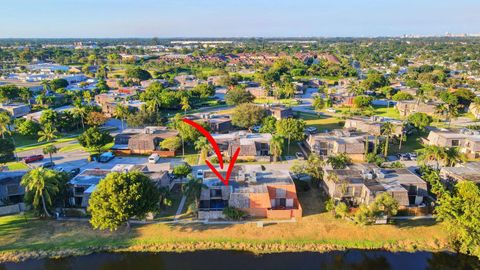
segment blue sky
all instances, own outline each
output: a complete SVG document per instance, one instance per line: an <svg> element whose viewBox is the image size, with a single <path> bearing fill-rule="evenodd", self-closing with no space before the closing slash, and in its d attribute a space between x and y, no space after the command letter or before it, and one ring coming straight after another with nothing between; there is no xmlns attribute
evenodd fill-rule
<svg viewBox="0 0 480 270"><path fill-rule="evenodd" d="M95 0L2 0L0 7L0 38L19 37L199 37L234 37L257 36L269 37L338 36L396 36L406 34L436 35L448 32L455 33L480 33L480 0L474 0L244 0Z"/></svg>

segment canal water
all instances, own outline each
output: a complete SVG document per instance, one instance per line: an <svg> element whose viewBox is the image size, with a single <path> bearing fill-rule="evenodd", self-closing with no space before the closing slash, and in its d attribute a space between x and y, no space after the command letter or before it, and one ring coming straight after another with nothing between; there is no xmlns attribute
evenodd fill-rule
<svg viewBox="0 0 480 270"><path fill-rule="evenodd" d="M245 252L223 251L202 251L183 253L102 253L59 259L49 259L31 260L19 263L12 263L0 264L0 270L125 270L188 270L192 269L199 270L252 270L256 269L293 270L313 269L318 270L440 270L475 270L480 269L480 261L475 257L445 253L416 252L412 253L399 252L348 250L323 253L302 252L298 253L284 253L260 255Z"/></svg>

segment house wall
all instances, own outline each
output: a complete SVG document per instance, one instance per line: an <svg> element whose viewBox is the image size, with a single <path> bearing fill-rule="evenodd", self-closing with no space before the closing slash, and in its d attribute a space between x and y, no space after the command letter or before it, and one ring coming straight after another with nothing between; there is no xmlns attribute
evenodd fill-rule
<svg viewBox="0 0 480 270"><path fill-rule="evenodd" d="M224 219L225 217L223 213L223 211L198 211L198 219Z"/></svg>

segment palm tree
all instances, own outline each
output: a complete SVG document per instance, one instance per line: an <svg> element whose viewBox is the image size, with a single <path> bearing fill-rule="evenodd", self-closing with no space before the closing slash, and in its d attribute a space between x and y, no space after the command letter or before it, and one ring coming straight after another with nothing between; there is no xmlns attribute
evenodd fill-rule
<svg viewBox="0 0 480 270"><path fill-rule="evenodd" d="M442 104L438 104L435 108L435 114L439 116L444 116L448 110L448 108L446 104L444 103L440 103Z"/></svg>
<svg viewBox="0 0 480 270"><path fill-rule="evenodd" d="M124 128L124 122L125 120L128 116L130 112L129 113L128 107L121 104L117 104L115 111L116 118L117 117L121 119L122 131Z"/></svg>
<svg viewBox="0 0 480 270"><path fill-rule="evenodd" d="M435 161L437 170L440 166L439 161L443 159L445 155L445 148L434 145L424 145L424 148L417 151L419 155L418 156L418 161L423 164L425 164L429 161Z"/></svg>
<svg viewBox="0 0 480 270"><path fill-rule="evenodd" d="M449 167L453 167L454 166L458 163L461 163L466 161L466 158L464 154L460 152L458 147L451 147L445 150L444 151L443 162L445 166Z"/></svg>
<svg viewBox="0 0 480 270"><path fill-rule="evenodd" d="M57 138L58 136L57 131L52 125L48 124L43 127L43 130L39 131L38 134L39 138L38 139L39 142L49 142Z"/></svg>
<svg viewBox="0 0 480 270"><path fill-rule="evenodd" d="M202 179L195 178L191 175L188 176L189 180L187 183L182 186L182 190L185 196L191 198L195 199L195 204L198 205L198 197L202 189L206 189L207 187L204 183L203 185Z"/></svg>
<svg viewBox="0 0 480 270"><path fill-rule="evenodd" d="M46 93L50 91L51 90L51 86L49 81L48 81L45 80L41 82L41 84L43 87L44 92Z"/></svg>
<svg viewBox="0 0 480 270"><path fill-rule="evenodd" d="M205 137L200 137L195 143L195 150L199 151L200 155L200 160L202 161L207 159L209 151L211 150L211 145Z"/></svg>
<svg viewBox="0 0 480 270"><path fill-rule="evenodd" d="M184 110L184 114L186 114L186 111L191 109L191 106L190 105L187 97L182 97L180 104L182 105L182 110Z"/></svg>
<svg viewBox="0 0 480 270"><path fill-rule="evenodd" d="M52 155L52 154L57 153L59 149L53 145L49 145L44 148L43 149L43 154L48 154L50 157L50 161L53 162Z"/></svg>
<svg viewBox="0 0 480 270"><path fill-rule="evenodd" d="M283 147L284 143L284 138L276 135L275 137L274 135L270 141L270 151L274 158L274 161L278 161L278 159L282 154Z"/></svg>
<svg viewBox="0 0 480 270"><path fill-rule="evenodd" d="M385 143L384 152L384 156L387 157L388 153L388 149L390 137L391 136L393 135L394 131L395 128L393 124L389 122L386 122L382 127L382 135L385 136Z"/></svg>
<svg viewBox="0 0 480 270"><path fill-rule="evenodd" d="M44 104L45 99L45 95L43 93L38 95L35 98L35 102L41 106L45 105Z"/></svg>
<svg viewBox="0 0 480 270"><path fill-rule="evenodd" d="M11 119L7 112L0 112L0 133L3 139L5 138L5 134L10 134L11 132L9 127L11 122Z"/></svg>
<svg viewBox="0 0 480 270"><path fill-rule="evenodd" d="M47 204L52 205L52 196L59 192L58 181L57 177L54 171L42 168L36 168L24 175L21 181L21 185L25 187L27 191L33 192L33 205L38 206L41 201L44 212L47 217L51 217L47 209Z"/></svg>
<svg viewBox="0 0 480 270"><path fill-rule="evenodd" d="M77 119L80 118L80 121L82 125L82 129L85 130L84 121L85 123L84 119L87 117L88 113L85 107L81 106L78 106L73 109L73 114ZM77 126L78 128L78 123Z"/></svg>

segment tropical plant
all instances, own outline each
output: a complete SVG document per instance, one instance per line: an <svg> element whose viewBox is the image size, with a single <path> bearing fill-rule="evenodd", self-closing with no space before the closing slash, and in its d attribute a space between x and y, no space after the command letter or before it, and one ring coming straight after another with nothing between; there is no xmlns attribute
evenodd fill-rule
<svg viewBox="0 0 480 270"><path fill-rule="evenodd" d="M386 122L382 127L382 135L385 136L384 156L387 157L388 153L388 149L390 141L390 137L394 134L395 127L392 123L388 122Z"/></svg>
<svg viewBox="0 0 480 270"><path fill-rule="evenodd" d="M47 208L48 208L52 205L53 197L58 193L60 189L59 184L59 179L58 175L55 171L47 169L41 168L35 168L27 173L23 176L21 181L21 185L25 187L27 193L33 193L33 200L32 205L36 207L37 206L41 205L46 216L50 218L50 214Z"/></svg>
<svg viewBox="0 0 480 270"><path fill-rule="evenodd" d="M200 137L194 144L195 146L195 150L199 151L200 158L198 159L202 161L203 161L207 159L209 151L213 148L212 147L208 140L204 137Z"/></svg>
<svg viewBox="0 0 480 270"><path fill-rule="evenodd" d="M43 126L43 129L38 132L38 137L39 135L38 141L41 142L49 142L55 140L57 137L58 139L58 133L56 129L51 125L49 124L47 124Z"/></svg>
<svg viewBox="0 0 480 270"><path fill-rule="evenodd" d="M50 158L50 161L53 162L52 155L52 154L57 153L59 149L53 145L49 145L43 148L43 154L48 154Z"/></svg>
<svg viewBox="0 0 480 270"><path fill-rule="evenodd" d="M284 142L284 138L280 136L276 135L272 137L272 138L270 141L270 153L273 155L274 161L278 161L278 159L282 154Z"/></svg>
<svg viewBox="0 0 480 270"><path fill-rule="evenodd" d="M198 205L198 200L200 193L202 189L206 189L208 187L203 183L202 179L195 178L191 175L189 175L189 179L187 183L186 183L182 186L182 190L184 194L187 198L191 198L194 199L196 205Z"/></svg>
<svg viewBox="0 0 480 270"><path fill-rule="evenodd" d="M0 133L3 139L5 138L5 134L10 134L11 132L9 126L10 128L11 119L7 112L1 111L0 114Z"/></svg>
<svg viewBox="0 0 480 270"><path fill-rule="evenodd" d="M115 116L121 120L121 123L122 131L125 127L125 122L130 113L130 112L127 106L121 104L117 104L116 108L115 109Z"/></svg>
<svg viewBox="0 0 480 270"><path fill-rule="evenodd" d="M188 97L182 97L181 100L180 105L182 106L181 108L184 112L185 115L187 111L191 109L191 106L189 102Z"/></svg>

